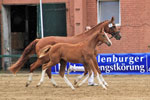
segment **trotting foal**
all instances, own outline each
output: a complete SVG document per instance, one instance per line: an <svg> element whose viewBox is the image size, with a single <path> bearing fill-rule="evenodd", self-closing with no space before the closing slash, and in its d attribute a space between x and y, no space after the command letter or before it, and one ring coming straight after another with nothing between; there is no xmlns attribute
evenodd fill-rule
<svg viewBox="0 0 150 100"><path fill-rule="evenodd" d="M94 54L97 43L101 41L102 43L106 43L109 46L111 46L112 43L111 42L106 34L102 28L100 32L98 31L94 33L91 37L84 41L76 44L63 43L59 43L53 46L50 45L50 50L48 52L50 60L46 65L42 67L42 74L40 82L36 85L38 86L42 85L41 84L44 80L45 71L49 68L55 65L61 61L64 61L64 66L66 62L78 63L82 63L84 66L86 70L88 70L89 73L87 78L83 81L86 81L91 74L91 70L93 71L95 76L97 77L100 86L101 84L102 86L102 87L106 89L105 85L103 85L98 73L97 70L94 65L95 56ZM64 78L65 82L74 90L75 89L71 83L66 77L64 74L65 73L60 73L61 77ZM48 54L47 53L46 54L44 49L43 51L40 55L39 58L44 56Z"/></svg>

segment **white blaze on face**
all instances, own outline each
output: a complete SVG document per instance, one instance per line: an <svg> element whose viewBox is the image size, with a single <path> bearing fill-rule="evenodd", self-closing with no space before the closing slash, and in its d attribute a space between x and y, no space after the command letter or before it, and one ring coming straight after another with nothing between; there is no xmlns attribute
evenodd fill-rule
<svg viewBox="0 0 150 100"><path fill-rule="evenodd" d="M107 34L104 32L105 35L110 44L112 45L112 43Z"/></svg>

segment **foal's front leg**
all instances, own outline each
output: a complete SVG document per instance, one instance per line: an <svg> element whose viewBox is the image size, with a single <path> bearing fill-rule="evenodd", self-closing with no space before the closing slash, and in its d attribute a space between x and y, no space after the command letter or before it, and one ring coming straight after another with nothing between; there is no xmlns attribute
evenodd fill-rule
<svg viewBox="0 0 150 100"><path fill-rule="evenodd" d="M105 86L108 86L108 84L104 79L102 75L97 62L96 57L93 57L93 59L94 65L96 69L99 74L101 80Z"/></svg>
<svg viewBox="0 0 150 100"><path fill-rule="evenodd" d="M97 62L96 57L98 54L97 50L94 51L94 55L93 59L94 65L98 72L100 76L100 78L105 86L108 86L108 84L104 79L102 75Z"/></svg>
<svg viewBox="0 0 150 100"><path fill-rule="evenodd" d="M99 76L99 74L97 70L94 65L94 61L91 59L89 64L92 70L93 71L95 76L96 76L99 83L99 85L100 85L105 89L107 89L105 85L103 83Z"/></svg>
<svg viewBox="0 0 150 100"><path fill-rule="evenodd" d="M54 87L57 87L58 86L54 79L52 78L51 69L52 68L48 68L46 71L47 74Z"/></svg>
<svg viewBox="0 0 150 100"><path fill-rule="evenodd" d="M65 74L65 70L67 62L63 60L61 60L60 63L60 69L59 73L60 75L64 80L67 84L69 86L73 89L71 90L75 90L74 86L72 84L67 78L64 74Z"/></svg>

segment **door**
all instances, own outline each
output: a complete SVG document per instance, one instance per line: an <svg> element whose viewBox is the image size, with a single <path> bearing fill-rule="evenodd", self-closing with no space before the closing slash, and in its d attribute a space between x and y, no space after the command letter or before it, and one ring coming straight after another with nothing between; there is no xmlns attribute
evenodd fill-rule
<svg viewBox="0 0 150 100"><path fill-rule="evenodd" d="M45 4L41 5L43 6L43 23L44 37L49 36L66 36L66 6L63 2L62 4L58 3L60 4ZM39 4L37 8L38 12L37 16L38 18L38 33L41 33L40 22L40 9Z"/></svg>

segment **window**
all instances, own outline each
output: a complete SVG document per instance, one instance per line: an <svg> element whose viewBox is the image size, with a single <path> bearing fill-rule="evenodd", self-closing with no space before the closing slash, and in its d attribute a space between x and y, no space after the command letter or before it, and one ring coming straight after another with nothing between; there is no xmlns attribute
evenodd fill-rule
<svg viewBox="0 0 150 100"><path fill-rule="evenodd" d="M111 19L112 16L116 17L115 18L115 23L119 25L120 25L120 5L119 0L98 0L98 4L97 2L98 6L97 5L98 9L98 23L103 21L106 20Z"/></svg>

